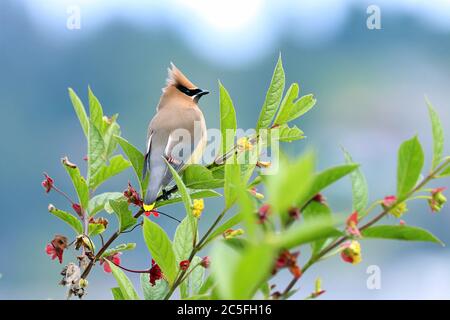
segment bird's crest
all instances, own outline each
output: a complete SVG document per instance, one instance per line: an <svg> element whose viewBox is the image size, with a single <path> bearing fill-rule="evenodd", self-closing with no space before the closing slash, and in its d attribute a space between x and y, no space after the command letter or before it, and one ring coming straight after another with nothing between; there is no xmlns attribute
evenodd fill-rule
<svg viewBox="0 0 450 320"><path fill-rule="evenodd" d="M176 86L180 85L189 89L193 89L198 88L175 66L171 61L170 68L168 68L168 77L166 82L166 86L163 90L171 86Z"/></svg>

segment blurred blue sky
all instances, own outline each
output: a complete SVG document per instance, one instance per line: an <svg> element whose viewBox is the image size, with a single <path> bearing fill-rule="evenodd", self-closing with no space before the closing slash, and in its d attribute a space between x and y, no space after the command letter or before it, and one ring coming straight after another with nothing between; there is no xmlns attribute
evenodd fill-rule
<svg viewBox="0 0 450 320"><path fill-rule="evenodd" d="M246 129L254 125L279 52L282 53L288 83L299 82L303 93L314 93L318 101L316 108L296 123L309 137L303 141L283 146L294 155L311 146L318 151L320 169L343 162L339 144L350 151L368 178L371 201L395 192L396 151L400 142L418 133L429 156L432 144L424 95L428 96L442 117L448 143L450 128L450 1L376 1L381 10L381 30L370 30L366 28L367 7L373 1L264 1L260 0L196 1L41 0L31 1L1 0L0 7L0 129L1 164L0 263L0 298L64 299L65 290L57 286L60 266L45 255L44 246L54 234L70 232L63 224L48 215L46 208L49 201L62 208L66 204L54 194L45 195L40 185L43 170L53 176L61 188L71 190L70 183L59 161L65 155L80 165L85 152L83 136L67 95L67 87L73 87L85 101L89 83L108 114L118 113L123 136L143 149L147 123L152 116L166 77L166 68L172 60L197 84L213 92L201 102L209 127L218 127L218 109L217 78L228 88L237 110L239 126ZM298 299L310 293L315 276L322 276L327 298L450 298L450 255L448 249L428 244L364 241L363 247L364 262L355 267L343 263L337 258L320 264L306 273ZM448 206L438 215L431 214L424 203L413 204L405 218L408 224L424 226L448 243L450 219ZM349 180L344 180L325 193L336 212L349 212L351 205ZM110 298L109 288L115 285L112 277L97 270L91 280L89 298ZM139 233L126 236L125 241L136 241L139 249L122 257L127 266L141 268L150 262ZM382 290L368 290L366 268L374 263L382 269ZM128 170L99 191L123 190L134 178ZM78 6L81 13L81 30L69 30L66 26L71 6ZM221 204L221 200L208 200L202 224L207 225ZM171 222L160 219L162 224L171 234L176 226ZM180 206L175 206L172 213L181 216Z"/></svg>

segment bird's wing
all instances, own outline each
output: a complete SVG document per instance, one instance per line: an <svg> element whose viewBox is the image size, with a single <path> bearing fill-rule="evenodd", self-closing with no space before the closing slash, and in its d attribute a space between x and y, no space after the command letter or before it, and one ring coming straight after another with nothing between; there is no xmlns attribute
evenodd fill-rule
<svg viewBox="0 0 450 320"><path fill-rule="evenodd" d="M168 159L173 168L178 172L184 169L186 163L193 163L193 155L197 159L201 157L201 153L206 143L206 129L203 116L199 111L193 109L181 110L176 117L184 121L173 121L175 115L171 114L171 119L165 117L168 115L162 109L153 120L158 119L150 124L144 168L144 174L150 173L150 179L145 198L145 203L150 204L155 201L161 189L168 185L173 178L171 173L164 159ZM197 120L201 125L194 126Z"/></svg>

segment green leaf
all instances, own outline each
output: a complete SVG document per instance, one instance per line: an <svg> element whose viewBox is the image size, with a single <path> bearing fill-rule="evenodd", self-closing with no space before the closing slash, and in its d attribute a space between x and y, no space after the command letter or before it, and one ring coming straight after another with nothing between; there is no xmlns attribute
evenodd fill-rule
<svg viewBox="0 0 450 320"><path fill-rule="evenodd" d="M56 209L51 210L50 213L67 223L70 227L72 227L74 231L78 234L82 234L83 232L83 226L80 220L76 217L69 213L55 208Z"/></svg>
<svg viewBox="0 0 450 320"><path fill-rule="evenodd" d="M227 209L233 206L237 198L238 194L239 187L241 183L240 174L240 166L236 162L235 156L233 156L230 163L230 160L224 164L225 168L225 181L224 186L225 208Z"/></svg>
<svg viewBox="0 0 450 320"><path fill-rule="evenodd" d="M360 166L357 164L346 164L332 167L315 174L313 181L310 188L308 192L303 194L303 196L299 199L298 203L298 207L302 207L317 194L340 179L356 170Z"/></svg>
<svg viewBox="0 0 450 320"><path fill-rule="evenodd" d="M376 226L370 227L362 231L363 238L370 238L387 239L398 240L413 241L430 242L437 243L443 245L443 242L426 230L421 228L411 226L401 225L380 225Z"/></svg>
<svg viewBox="0 0 450 320"><path fill-rule="evenodd" d="M213 190L201 190L197 191L189 192L191 199L199 199L204 198L217 197L221 196L221 194ZM170 199L158 201L155 205L155 207L159 208L167 205L176 203L184 201L182 199L182 198L179 193L174 193Z"/></svg>
<svg viewBox="0 0 450 320"><path fill-rule="evenodd" d="M88 209L89 194L89 190L85 179L81 175L79 168L67 165L67 158L63 158L62 162L65 169L69 175L71 179L79 200L79 203L84 210Z"/></svg>
<svg viewBox="0 0 450 320"><path fill-rule="evenodd" d="M88 235L91 237L93 237L104 232L106 229L104 225L102 224L94 224L90 223L88 229Z"/></svg>
<svg viewBox="0 0 450 320"><path fill-rule="evenodd" d="M234 273L237 272L237 265L240 259L240 253L231 247L226 244L225 241L219 241L214 243L213 247L211 251L211 271L215 281L217 285L217 291L221 299L233 299L233 288L234 282L230 280L234 279Z"/></svg>
<svg viewBox="0 0 450 320"><path fill-rule="evenodd" d="M443 170L441 172L439 175L439 177L443 177L450 176L450 165L448 166Z"/></svg>
<svg viewBox="0 0 450 320"><path fill-rule="evenodd" d="M99 131L102 129L103 115L103 110L101 105L97 98L92 91L90 87L88 87L89 110L90 116L90 120L96 127Z"/></svg>
<svg viewBox="0 0 450 320"><path fill-rule="evenodd" d="M105 148L103 139L99 131L92 122L90 124L89 128L88 149L88 184L91 184L90 180L94 177L104 164L105 162L104 154Z"/></svg>
<svg viewBox="0 0 450 320"><path fill-rule="evenodd" d="M106 158L108 158L113 154L117 147L118 142L115 136L120 136L121 132L120 127L115 120L110 120L113 121L109 124L108 124L104 133L103 136L105 147L105 154Z"/></svg>
<svg viewBox="0 0 450 320"><path fill-rule="evenodd" d="M268 128L271 124L274 117L277 112L279 106L281 101L284 89L285 83L285 76L282 64L281 56L280 54L277 64L275 68L270 86L267 92L265 100L256 126L256 130L258 131L262 128Z"/></svg>
<svg viewBox="0 0 450 320"><path fill-rule="evenodd" d="M124 231L131 227L135 225L137 221L137 219L133 217L133 213L131 211L128 207L128 203L127 201L123 199L118 199L120 200L109 200L109 204L117 216L119 221L119 228L120 232Z"/></svg>
<svg viewBox="0 0 450 320"><path fill-rule="evenodd" d="M286 216L288 208L296 204L299 199L304 197L309 191L313 176L313 172L315 164L315 157L313 153L309 152L301 156L295 161L290 161L282 157L279 166L279 172L275 175L267 176L267 186L270 202L274 207L274 212L279 212L282 216Z"/></svg>
<svg viewBox="0 0 450 320"><path fill-rule="evenodd" d="M173 283L176 277L178 269L177 267L175 255L172 245L165 231L157 224L146 218L144 218L143 233L145 242L152 256L152 257L159 266L164 274L170 285Z"/></svg>
<svg viewBox="0 0 450 320"><path fill-rule="evenodd" d="M291 113L287 119L286 122L288 122L300 117L306 113L311 109L313 108L316 102L316 100L312 94L307 95L303 96L298 100L297 100L291 111Z"/></svg>
<svg viewBox="0 0 450 320"><path fill-rule="evenodd" d="M202 258L195 256L193 259L190 267L191 269L195 267L192 271L188 278L188 281L191 295L197 295L199 292L203 284L205 273L205 268L197 265L202 261Z"/></svg>
<svg viewBox="0 0 450 320"><path fill-rule="evenodd" d="M134 250L136 247L136 243L127 243L125 244L121 244L116 246L116 247L108 249L102 254L102 257L106 257L111 256L117 253L130 250Z"/></svg>
<svg viewBox="0 0 450 320"><path fill-rule="evenodd" d="M140 281L143 292L144 298L146 300L162 300L168 292L169 290L169 285L167 281L163 279L156 280L154 286L151 285L150 281L149 274L141 274L140 277Z"/></svg>
<svg viewBox="0 0 450 320"><path fill-rule="evenodd" d="M397 181L397 196L400 201L404 200L405 196L414 188L420 176L424 163L424 155L421 144L416 136L411 139L403 142L399 149L398 154Z"/></svg>
<svg viewBox="0 0 450 320"><path fill-rule="evenodd" d="M193 247L195 231L189 217L185 217L178 226L175 232L173 243L173 251L174 251L177 263L178 265L182 261L188 259L192 251Z"/></svg>
<svg viewBox="0 0 450 320"><path fill-rule="evenodd" d="M221 146L222 154L225 154L227 150L229 150L234 143L234 139L236 131L237 125L235 110L230 96L227 90L223 86L219 80L220 110L220 126L222 138L222 142Z"/></svg>
<svg viewBox="0 0 450 320"><path fill-rule="evenodd" d="M295 104L295 100L297 99L299 92L299 87L297 83L293 83L289 88L286 93L286 94L281 103L281 105L277 115L274 121L275 126L276 125L281 125L287 123L290 115Z"/></svg>
<svg viewBox="0 0 450 320"><path fill-rule="evenodd" d="M139 300L139 297L135 290L131 281L130 280L121 269L112 263L109 263L112 273L118 284L124 300ZM114 296L114 291L113 294Z"/></svg>
<svg viewBox="0 0 450 320"><path fill-rule="evenodd" d="M95 190L99 186L110 178L118 174L132 165L128 160L124 159L122 155L116 155L110 159L109 165L103 164L97 172L90 180L90 186L89 186L91 190Z"/></svg>
<svg viewBox="0 0 450 320"><path fill-rule="evenodd" d="M222 179L218 179L214 178L212 171L205 167L201 165L197 164L191 164L186 167L183 171L183 181L186 187L193 189L211 189L223 187L224 183Z"/></svg>
<svg viewBox="0 0 450 320"><path fill-rule="evenodd" d="M122 137L115 136L119 144L131 163L137 178L140 184L141 190L141 194L143 195L148 183L148 175L144 182L142 178L144 162L144 155L135 147Z"/></svg>
<svg viewBox="0 0 450 320"><path fill-rule="evenodd" d="M117 200L123 198L124 198L123 193L119 192L107 192L94 196L89 202L88 208L89 216L91 217L93 216L104 209L106 204L109 203L109 200Z"/></svg>
<svg viewBox="0 0 450 320"><path fill-rule="evenodd" d="M287 125L283 125L280 127L275 129L279 129L279 138L278 136L279 141L286 142L291 142L297 140L299 140L305 138L304 133L304 132L294 125L293 127L288 127Z"/></svg>
<svg viewBox="0 0 450 320"><path fill-rule="evenodd" d="M356 168L350 175L352 186L353 211L357 211L362 215L367 207L368 201L368 187L367 182L360 168ZM347 164L354 164L351 155L343 148L342 148Z"/></svg>
<svg viewBox="0 0 450 320"><path fill-rule="evenodd" d="M236 266L231 278L232 286L232 296L229 298L236 299L252 299L254 295L259 288L261 284L271 273L275 256L274 251L271 247L264 244L254 245L246 249L240 256L236 264Z"/></svg>
<svg viewBox="0 0 450 320"><path fill-rule="evenodd" d="M427 100L428 109L431 122L432 126L433 142L433 148L432 171L439 165L443 157L444 147L444 133L442 125L439 116L433 107L431 103Z"/></svg>
<svg viewBox="0 0 450 320"><path fill-rule="evenodd" d="M183 200L187 216L192 217L193 219L192 210L192 201L189 193L183 181L174 168L164 159L166 163L166 164L171 172L176 184L178 188L178 190Z"/></svg>
<svg viewBox="0 0 450 320"><path fill-rule="evenodd" d="M122 296L122 292L119 287L114 287L116 288L111 288L111 290L114 300L125 300L123 294Z"/></svg>
<svg viewBox="0 0 450 320"><path fill-rule="evenodd" d="M334 228L335 222L332 218L326 217L318 217L302 223L294 224L282 233L270 237L268 242L272 243L275 248L279 248L290 249L303 244L308 243L327 238L341 235L341 233Z"/></svg>
<svg viewBox="0 0 450 320"><path fill-rule="evenodd" d="M69 91L69 95L75 111L77 115L85 136L88 137L89 124L89 120L82 102L75 92L71 87L67 90Z"/></svg>
<svg viewBox="0 0 450 320"><path fill-rule="evenodd" d="M312 222L316 219L321 219L323 220L328 219L332 219L332 214L330 208L326 205L315 201L311 201L302 212L302 216L303 216L306 222ZM318 240L311 243L312 252L312 256L314 256L323 248L326 243L327 238L323 238Z"/></svg>

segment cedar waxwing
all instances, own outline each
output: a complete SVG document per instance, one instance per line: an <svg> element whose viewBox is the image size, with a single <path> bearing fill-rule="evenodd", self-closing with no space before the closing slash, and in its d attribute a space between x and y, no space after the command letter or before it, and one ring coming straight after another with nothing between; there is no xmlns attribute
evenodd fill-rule
<svg viewBox="0 0 450 320"><path fill-rule="evenodd" d="M149 184L146 191L144 205L144 210L149 211L153 209L155 201L160 191L172 181L172 174L168 168L165 159L176 171L181 171L186 164L197 163L201 158L207 141L206 124L203 114L198 105L199 99L210 92L197 88L172 62L169 68L167 82L153 118L149 124L143 174L144 178L149 171Z"/></svg>

